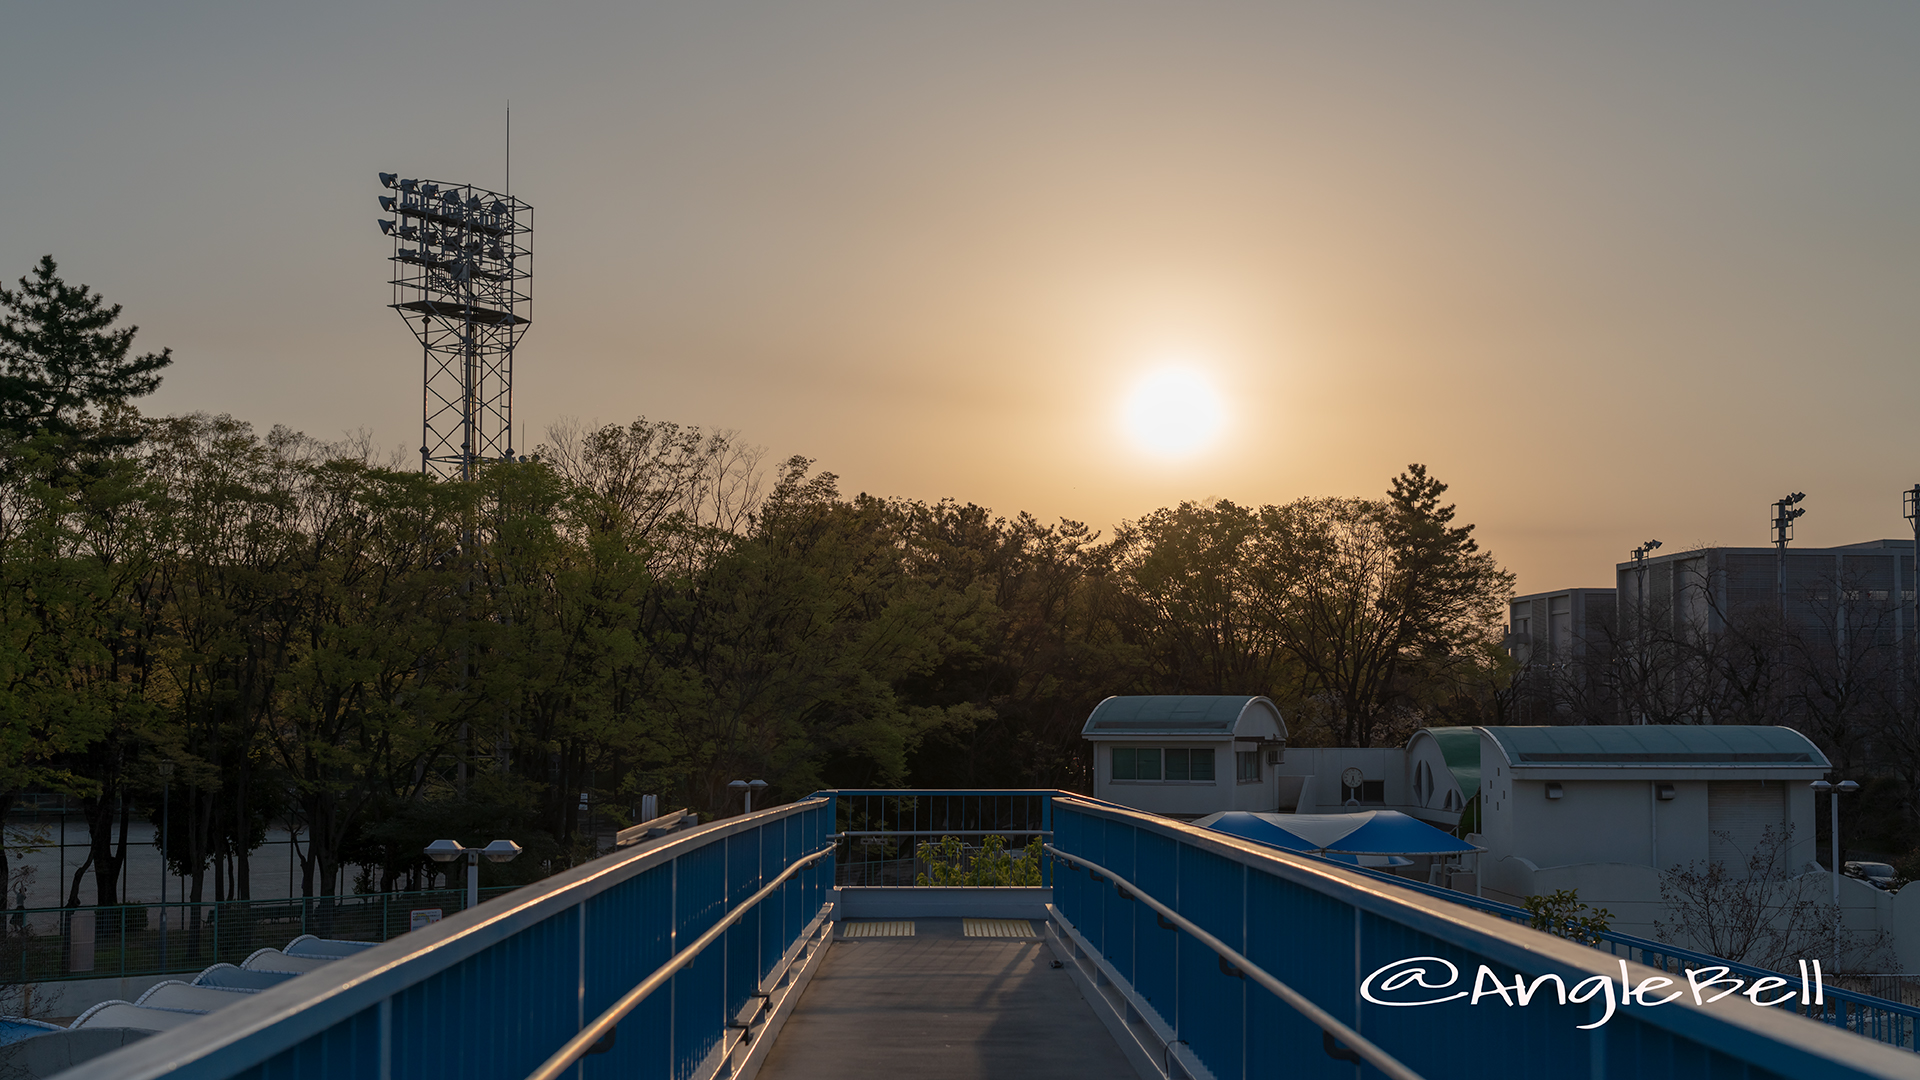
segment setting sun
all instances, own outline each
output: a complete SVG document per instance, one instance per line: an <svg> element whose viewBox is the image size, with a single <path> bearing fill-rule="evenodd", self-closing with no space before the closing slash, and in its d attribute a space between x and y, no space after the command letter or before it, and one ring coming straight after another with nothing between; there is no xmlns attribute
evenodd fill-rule
<svg viewBox="0 0 1920 1080"><path fill-rule="evenodd" d="M1225 410L1219 394L1208 378L1189 369L1167 369L1151 373L1137 383L1125 401L1122 414L1123 427L1135 445L1154 456L1172 458L1187 457L1206 449L1215 441L1225 425Z"/></svg>

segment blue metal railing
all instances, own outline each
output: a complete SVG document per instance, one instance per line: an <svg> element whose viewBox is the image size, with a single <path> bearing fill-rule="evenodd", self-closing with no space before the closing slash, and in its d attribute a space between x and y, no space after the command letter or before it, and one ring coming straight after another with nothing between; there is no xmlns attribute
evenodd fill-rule
<svg viewBox="0 0 1920 1080"><path fill-rule="evenodd" d="M749 1034L774 981L793 991L792 974L828 924L836 860L866 839L944 834L1043 837L1079 871L1057 863L1049 878L1054 919L1076 949L1084 947L1165 1037L1168 1054L1216 1076L1369 1076L1309 1018L1316 1009L1429 1080L1471 1076L1914 1076L1912 1056L1736 999L1706 1008L1624 1006L1598 1029L1598 1002L1511 1007L1494 1000L1397 1009L1360 1004L1365 975L1396 958L1440 957L1472 976L1482 963L1504 981L1558 970L1572 980L1625 974L1627 963L1575 942L1512 926L1528 917L1519 909L1260 845L1084 797L1045 791L844 791L700 827L623 850L296 979L72 1071L69 1077L112 1079L340 1076L523 1080L547 1063L585 1054L551 1075L705 1078L725 1073L765 1045ZM1616 934L1618 949L1664 970L1712 959ZM1869 1035L1875 1022L1832 987L1827 1000L1847 1002L1837 1025ZM1234 977L1256 970L1313 1005L1303 1016L1257 978ZM1134 895L1094 878L1089 863L1134 883Z"/></svg>
<svg viewBox="0 0 1920 1080"><path fill-rule="evenodd" d="M1249 978L1321 1030L1323 1050L1338 1060L1368 1063L1394 1080L1425 1080L1421 1076L1324 1009L1220 939L1108 867L1063 856L1049 844L1049 853L1067 863L1069 871L1085 871L1095 883L1111 883L1120 898L1154 909L1161 930L1180 930L1214 953L1222 974L1237 978Z"/></svg>
<svg viewBox="0 0 1920 1080"><path fill-rule="evenodd" d="M818 793L834 797L837 842L836 885L845 888L917 887L934 884L941 876L924 856L950 836L959 844L951 870L962 876L991 844L1004 843L1002 860L1010 864L1028 857L1030 845L1051 836L1052 790L846 790ZM1041 860L1040 888L1047 885L1048 864ZM934 859L947 862L944 849Z"/></svg>
<svg viewBox="0 0 1920 1080"><path fill-rule="evenodd" d="M1803 1015L1893 1046L1920 1051L1920 1007L1829 984L1824 985L1820 1003L1803 1003L1796 997L1772 1007ZM1751 981L1782 973L1611 930L1598 931L1570 926L1561 928L1593 940L1589 943L1607 953L1675 975L1725 966L1731 975ZM1492 914L1511 922L1532 926L1534 916L1527 909L1340 862L1346 869Z"/></svg>
<svg viewBox="0 0 1920 1080"><path fill-rule="evenodd" d="M1381 885L1376 876L1138 812L1062 795L1052 801L1053 848L1061 857L1111 868L1425 1077L1654 1076L1914 1076L1912 1055L1735 998L1701 1008L1680 1000L1663 1007L1619 1001L1617 1011L1604 1015L1596 995L1604 982L1609 1002L1619 996L1619 979L1658 977L1580 944L1513 925L1498 913L1475 912L1450 894L1444 904ZM1323 1052L1320 1028L1257 984L1226 970L1213 947L1169 926L1156 912L1088 871L1062 867L1054 876L1053 903L1068 935L1100 957L1102 974L1126 987L1130 1003L1150 1019L1168 1048L1218 1077L1272 1074L1282 1062L1288 1076L1355 1077L1355 1063ZM1362 1004L1369 976L1409 958L1430 959L1436 982L1443 962L1460 972L1460 983L1436 989L1433 996L1463 995L1419 1008ZM1478 1003L1468 1000L1482 966L1510 989L1517 978L1559 973L1568 987L1590 985L1588 997L1563 1003L1546 994L1521 1007L1488 991Z"/></svg>
<svg viewBox="0 0 1920 1080"><path fill-rule="evenodd" d="M760 903L777 895L787 882L816 861L833 854L830 845L813 852L793 863L749 898L731 909L722 919L677 952L673 957L595 1018L529 1076L527 1080L557 1080L571 1066L588 1054L610 1049L620 1022L651 996L666 987L676 974L688 967L757 909ZM762 971L760 980L763 984L768 973Z"/></svg>
<svg viewBox="0 0 1920 1080"><path fill-rule="evenodd" d="M169 1076L200 1078L350 1076L379 1080L523 1080L653 974L677 961L682 965L618 1021L618 1037L568 1071L586 1077L690 1077L720 1072L749 1031L742 1021L823 925L832 884L831 858L816 858L832 833L833 807L829 799L812 800L712 823L609 855L287 982L196 1021L82 1065L64 1075L77 1079L140 1080ZM749 908L693 956L687 947L743 908ZM807 862L758 904L747 903L802 861Z"/></svg>

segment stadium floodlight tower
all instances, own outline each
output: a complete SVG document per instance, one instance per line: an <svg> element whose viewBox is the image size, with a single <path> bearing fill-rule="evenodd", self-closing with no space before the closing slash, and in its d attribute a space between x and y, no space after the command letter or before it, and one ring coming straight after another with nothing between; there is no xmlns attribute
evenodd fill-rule
<svg viewBox="0 0 1920 1080"><path fill-rule="evenodd" d="M397 174L380 173L380 182L393 193L380 196L380 206L393 217L378 220L382 231L393 238L393 303L423 346L423 471L447 478L470 479L483 459L512 459L513 355L530 321L532 207L523 201L476 187L400 178Z"/></svg>

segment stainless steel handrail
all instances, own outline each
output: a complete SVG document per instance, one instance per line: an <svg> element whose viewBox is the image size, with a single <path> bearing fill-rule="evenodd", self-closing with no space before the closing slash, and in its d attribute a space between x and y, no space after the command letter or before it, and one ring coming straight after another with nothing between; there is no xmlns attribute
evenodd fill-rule
<svg viewBox="0 0 1920 1080"><path fill-rule="evenodd" d="M956 830L948 829L848 831L832 834L828 839L839 839L853 837L918 836L1052 836L1053 830L1040 828L1023 829L1019 828L1003 828L988 830Z"/></svg>
<svg viewBox="0 0 1920 1080"><path fill-rule="evenodd" d="M1384 1074L1397 1080L1424 1080L1421 1076L1308 999L1255 964L1243 955L1116 873L1083 857L1060 851L1047 843L1043 849L1072 866L1080 866L1109 879L1133 899L1143 902L1216 953L1225 962L1259 984L1322 1029L1324 1033L1340 1041Z"/></svg>
<svg viewBox="0 0 1920 1080"><path fill-rule="evenodd" d="M772 894L802 868L833 853L835 846L828 846L803 857L789 866L771 882L732 910L721 920L631 990L584 1028L529 1076L527 1080L553 1080L582 1057L642 1001L693 960L700 952L741 919L749 910Z"/></svg>

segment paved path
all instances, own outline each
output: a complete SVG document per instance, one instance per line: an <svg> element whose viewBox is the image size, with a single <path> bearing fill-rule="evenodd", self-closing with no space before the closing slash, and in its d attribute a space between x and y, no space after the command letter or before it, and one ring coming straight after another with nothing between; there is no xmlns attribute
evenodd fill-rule
<svg viewBox="0 0 1920 1080"><path fill-rule="evenodd" d="M1041 941L963 937L960 919L917 919L914 937L837 939L777 1037L758 1076L764 1080L898 1080L963 1080L1022 1077L1038 1080L1131 1079L1135 1074L1118 1045L1078 992L1068 971L1051 967L1052 955Z"/></svg>

